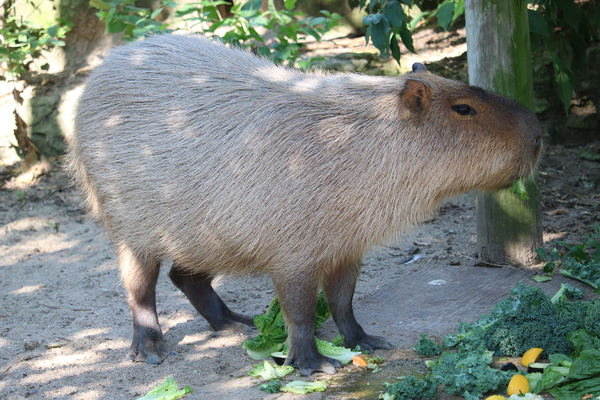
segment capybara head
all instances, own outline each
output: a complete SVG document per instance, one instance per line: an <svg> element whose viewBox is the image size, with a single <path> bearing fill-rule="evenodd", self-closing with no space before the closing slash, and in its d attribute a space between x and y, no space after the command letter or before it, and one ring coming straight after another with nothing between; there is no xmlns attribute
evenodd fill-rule
<svg viewBox="0 0 600 400"><path fill-rule="evenodd" d="M485 190L494 190L506 187L516 180L530 175L538 162L542 146L542 132L540 123L535 115L515 102L477 87L439 77L427 72L423 67L413 66L413 72L406 75L405 86L400 95L406 118L418 128L437 130L431 137L432 155L444 154L444 157L455 157L452 162L444 162L444 166L458 178L456 192L467 190L472 186ZM473 174L474 167L481 174ZM433 151L441 147L440 152ZM470 177L476 178L476 184Z"/></svg>

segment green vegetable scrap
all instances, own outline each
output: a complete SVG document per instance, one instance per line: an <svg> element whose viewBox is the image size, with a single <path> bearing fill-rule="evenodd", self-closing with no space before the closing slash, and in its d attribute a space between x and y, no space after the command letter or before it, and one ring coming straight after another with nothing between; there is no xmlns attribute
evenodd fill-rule
<svg viewBox="0 0 600 400"><path fill-rule="evenodd" d="M278 379L283 377L293 372L294 368L291 366L276 366L272 365L269 361L265 360L263 364L258 364L254 365L252 370L248 374L255 377L259 377L263 379L268 380Z"/></svg>
<svg viewBox="0 0 600 400"><path fill-rule="evenodd" d="M280 387L280 391L285 392L300 394L306 394L317 391L322 392L327 389L327 383L323 381L317 381L311 382L296 380L290 382L284 386Z"/></svg>
<svg viewBox="0 0 600 400"><path fill-rule="evenodd" d="M287 334L280 303L277 296L271 302L265 314L262 314L254 316L254 323L260 334L252 339L247 339L243 344L243 348L246 349L247 353L252 359L259 360L267 358L274 352L280 351L287 338Z"/></svg>
<svg viewBox="0 0 600 400"><path fill-rule="evenodd" d="M325 341L315 338L316 345L318 350L321 355L338 360L343 364L347 364L352 361L353 357L356 355L361 354L361 351L357 352L347 348L339 346L335 346Z"/></svg>
<svg viewBox="0 0 600 400"><path fill-rule="evenodd" d="M282 386L280 380L272 380L267 383L259 385L259 389L268 393L279 393Z"/></svg>
<svg viewBox="0 0 600 400"><path fill-rule="evenodd" d="M382 397L385 400L415 400L420 399L433 400L437 398L438 394L438 382L429 375L422 379L420 379L412 375L409 375L404 377L392 384L386 384L386 391Z"/></svg>
<svg viewBox="0 0 600 400"><path fill-rule="evenodd" d="M501 371L490 366L493 360L493 352L487 350L482 346L477 349L460 349L456 352L446 352L437 360L433 364L431 368L432 372L432 376L436 382L444 385L444 389L447 393L462 396L467 400L478 400L482 398L485 393L492 391L506 388L510 379L515 372L513 371Z"/></svg>
<svg viewBox="0 0 600 400"><path fill-rule="evenodd" d="M523 181L519 179L511 186L511 191L514 193L519 195L522 200L528 200L529 198L527 190Z"/></svg>
<svg viewBox="0 0 600 400"><path fill-rule="evenodd" d="M558 400L581 400L582 396L586 394L600 395L600 337L584 330L578 330L569 334L569 340L574 350L570 357L562 354L550 355L551 365L545 369L543 374L531 374L527 377L535 384L531 385L533 393L539 393L545 390Z"/></svg>
<svg viewBox="0 0 600 400"><path fill-rule="evenodd" d="M168 377L164 383L151 390L144 396L137 400L175 400L180 398L187 394L191 393L192 389L188 386L185 386L182 390L178 390L178 386L172 377Z"/></svg>
<svg viewBox="0 0 600 400"><path fill-rule="evenodd" d="M482 344L496 355L516 357L521 355L530 348L539 347L545 350L544 354L562 353L569 354L572 350L567 338L568 333L581 328L592 329L593 332L600 334L600 306L597 301L565 301L570 296L579 297L580 293L567 285L563 285L552 301L540 288L527 286L519 283L511 292L510 296L496 305L490 314L485 314L472 324L461 323L457 334L448 335L444 340L444 347L475 348Z"/></svg>
<svg viewBox="0 0 600 400"><path fill-rule="evenodd" d="M442 352L442 346L427 338L428 334L421 334L421 337L417 345L413 347L413 350L422 355L429 357L439 356Z"/></svg>
<svg viewBox="0 0 600 400"><path fill-rule="evenodd" d="M254 323L260 333L257 336L244 342L242 347L246 350L247 354L253 359L260 360L270 357L272 353L281 351L287 339L287 333L280 302L277 296L271 302L265 314L258 315L254 316ZM319 293L315 321L315 329L318 329L331 315L328 305L323 293Z"/></svg>

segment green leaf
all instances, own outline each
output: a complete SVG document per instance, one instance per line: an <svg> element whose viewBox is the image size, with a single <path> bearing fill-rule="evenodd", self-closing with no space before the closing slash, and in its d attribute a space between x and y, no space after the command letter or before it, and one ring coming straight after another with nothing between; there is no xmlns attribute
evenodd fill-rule
<svg viewBox="0 0 600 400"><path fill-rule="evenodd" d="M177 384L172 377L168 377L164 383L149 391L146 396L141 397L137 400L175 400L181 398L187 394L192 392L192 390L189 386L185 386L182 390L178 390Z"/></svg>
<svg viewBox="0 0 600 400"><path fill-rule="evenodd" d="M453 23L462 15L464 14L464 0L457 0L455 3L455 7L453 15L452 22Z"/></svg>
<svg viewBox="0 0 600 400"><path fill-rule="evenodd" d="M249 1L243 4L240 9L240 17L244 18L248 18L256 15L260 13L260 8L262 4L261 0L249 0Z"/></svg>
<svg viewBox="0 0 600 400"><path fill-rule="evenodd" d="M410 21L409 25L410 31L413 31L418 23L422 20L427 17L432 13L428 11L424 11L420 13Z"/></svg>
<svg viewBox="0 0 600 400"><path fill-rule="evenodd" d="M254 365L252 370L247 373L251 376L259 377L265 380L279 379L293 372L295 367L289 365L285 366L279 366L271 364L269 361L265 360L262 364L258 364Z"/></svg>
<svg viewBox="0 0 600 400"><path fill-rule="evenodd" d="M392 34L390 46L391 52L394 59L400 64L400 60L401 54L397 37L395 34Z"/></svg>
<svg viewBox="0 0 600 400"><path fill-rule="evenodd" d="M454 2L447 0L439 6L435 14L436 18L437 16L438 24L446 31L448 31L451 25L453 18L455 6Z"/></svg>
<svg viewBox="0 0 600 400"><path fill-rule="evenodd" d="M50 27L47 30L48 35L52 37L54 37L57 35L59 28L58 24Z"/></svg>
<svg viewBox="0 0 600 400"><path fill-rule="evenodd" d="M307 394L316 391L322 392L326 390L327 386L327 383L323 381L305 382L307 381L294 380L279 389L281 390L279 391L300 394Z"/></svg>
<svg viewBox="0 0 600 400"><path fill-rule="evenodd" d="M559 9L563 10L563 17L565 22L572 28L576 31L578 30L581 19L581 8L571 0L554 0Z"/></svg>
<svg viewBox="0 0 600 400"><path fill-rule="evenodd" d="M375 47L379 50L382 55L388 55L389 51L390 35L389 36L390 27L389 23L386 17L382 14L377 14L381 16L379 22L370 26L371 39Z"/></svg>
<svg viewBox="0 0 600 400"><path fill-rule="evenodd" d="M535 249L536 253L537 254L541 261L547 261L547 254L546 250L542 247Z"/></svg>
<svg viewBox="0 0 600 400"><path fill-rule="evenodd" d="M573 92L574 89L572 84L567 73L559 70L555 72L555 81L557 85L560 99L563 104L566 114L568 115L569 110Z"/></svg>
<svg viewBox="0 0 600 400"><path fill-rule="evenodd" d="M372 14L374 10L376 5L378 5L379 0L370 0L369 7L370 14L371 12Z"/></svg>
<svg viewBox="0 0 600 400"><path fill-rule="evenodd" d="M547 21L539 10L534 10L528 9L527 12L530 32L546 37L550 37Z"/></svg>
<svg viewBox="0 0 600 400"><path fill-rule="evenodd" d="M95 8L99 10L107 10L112 8L114 7L101 0L90 0L89 5L89 7L91 7Z"/></svg>
<svg viewBox="0 0 600 400"><path fill-rule="evenodd" d="M538 283L540 283L547 282L552 280L552 277L547 275L536 275L531 278L531 279Z"/></svg>
<svg viewBox="0 0 600 400"><path fill-rule="evenodd" d="M407 23L404 23L400 31L400 36L402 40L403 43L409 51L416 54L416 52L413 45L413 41L411 32L408 28L406 24Z"/></svg>
<svg viewBox="0 0 600 400"><path fill-rule="evenodd" d="M284 0L284 7L288 10L293 10L296 4L296 0Z"/></svg>
<svg viewBox="0 0 600 400"><path fill-rule="evenodd" d="M392 0L385 5L383 12L385 16L388 20L391 26L397 27L401 27L404 21L405 17L404 11L403 11L402 7L398 1Z"/></svg>
<svg viewBox="0 0 600 400"><path fill-rule="evenodd" d="M112 20L107 20L106 23L106 33L118 33L123 31L127 28L127 24L120 20L114 19Z"/></svg>
<svg viewBox="0 0 600 400"><path fill-rule="evenodd" d="M150 19L154 19L163 11L164 7L162 7L157 9L150 15Z"/></svg>

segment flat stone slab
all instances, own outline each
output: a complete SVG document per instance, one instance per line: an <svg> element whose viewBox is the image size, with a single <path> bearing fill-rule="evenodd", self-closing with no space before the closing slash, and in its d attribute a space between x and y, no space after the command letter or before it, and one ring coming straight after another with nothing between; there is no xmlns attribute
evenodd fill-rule
<svg viewBox="0 0 600 400"><path fill-rule="evenodd" d="M357 318L368 333L383 336L399 348L411 348L418 342L421 332L440 339L456 330L461 322L473 322L483 314L491 311L495 304L507 297L518 282L533 286L540 286L550 295L554 295L564 281L574 286L582 288L586 294L592 293L592 289L576 281L560 276L555 276L552 281L539 284L529 278L536 274L535 270L524 269L459 266L421 267L413 266L398 278L364 299L355 302L355 311ZM324 330L335 329L331 320L324 326Z"/></svg>

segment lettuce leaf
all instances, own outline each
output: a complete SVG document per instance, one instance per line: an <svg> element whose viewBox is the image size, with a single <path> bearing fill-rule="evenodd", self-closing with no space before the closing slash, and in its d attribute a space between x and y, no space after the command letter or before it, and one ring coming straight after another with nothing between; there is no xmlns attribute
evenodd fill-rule
<svg viewBox="0 0 600 400"><path fill-rule="evenodd" d="M180 398L183 396L192 392L192 390L189 386L185 386L182 390L178 390L178 386L172 377L168 377L164 383L151 390L144 396L137 400L175 400Z"/></svg>

